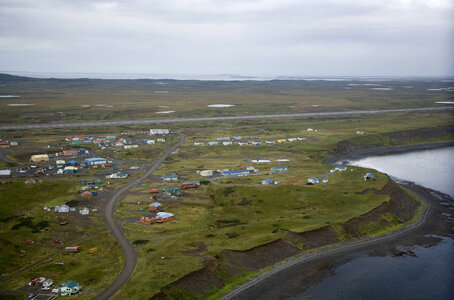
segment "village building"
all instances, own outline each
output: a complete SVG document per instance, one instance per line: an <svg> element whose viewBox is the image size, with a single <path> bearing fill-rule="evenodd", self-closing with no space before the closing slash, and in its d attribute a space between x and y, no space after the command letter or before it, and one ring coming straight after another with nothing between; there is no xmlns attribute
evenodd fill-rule
<svg viewBox="0 0 454 300"><path fill-rule="evenodd" d="M27 184L36 184L37 181L35 179L29 178L30 179L26 179L24 183Z"/></svg>
<svg viewBox="0 0 454 300"><path fill-rule="evenodd" d="M10 146L17 146L18 144L19 143L15 141L11 141L10 144Z"/></svg>
<svg viewBox="0 0 454 300"><path fill-rule="evenodd" d="M156 215L156 219L157 223L165 223L174 220L175 218L173 214L165 212L158 212Z"/></svg>
<svg viewBox="0 0 454 300"><path fill-rule="evenodd" d="M254 159L252 160L251 161L251 162L256 163L269 163L272 161L268 159Z"/></svg>
<svg viewBox="0 0 454 300"><path fill-rule="evenodd" d="M308 133L309 132L313 132L314 130L311 128L307 128Z"/></svg>
<svg viewBox="0 0 454 300"><path fill-rule="evenodd" d="M69 160L67 164L69 166L76 166L78 164L76 160Z"/></svg>
<svg viewBox="0 0 454 300"><path fill-rule="evenodd" d="M266 179L261 181L262 185L271 185L273 182L273 180L271 179Z"/></svg>
<svg viewBox="0 0 454 300"><path fill-rule="evenodd" d="M278 167L273 167L272 166L271 171L276 171L280 172L284 171L288 171L288 166L276 166Z"/></svg>
<svg viewBox="0 0 454 300"><path fill-rule="evenodd" d="M345 171L348 169L344 166L336 166L334 170L337 171L342 171L340 172Z"/></svg>
<svg viewBox="0 0 454 300"><path fill-rule="evenodd" d="M215 139L218 141L230 141L230 137L219 137Z"/></svg>
<svg viewBox="0 0 454 300"><path fill-rule="evenodd" d="M123 147L124 145L125 144L121 141L116 141L112 143L112 146L117 147Z"/></svg>
<svg viewBox="0 0 454 300"><path fill-rule="evenodd" d="M0 170L0 176L11 176L11 170L9 169L2 169L4 170Z"/></svg>
<svg viewBox="0 0 454 300"><path fill-rule="evenodd" d="M276 162L287 162L291 160L287 159L283 158L285 159L276 159Z"/></svg>
<svg viewBox="0 0 454 300"><path fill-rule="evenodd" d="M373 180L375 179L375 175L374 175L370 172L366 173L364 176L364 180Z"/></svg>
<svg viewBox="0 0 454 300"><path fill-rule="evenodd" d="M57 206L53 209L57 212L62 213L69 213L70 209L70 207L68 205L64 204L60 206Z"/></svg>
<svg viewBox="0 0 454 300"><path fill-rule="evenodd" d="M78 168L74 166L67 166L63 169L63 173L65 173L72 174L77 172L78 170Z"/></svg>
<svg viewBox="0 0 454 300"><path fill-rule="evenodd" d="M200 176L207 177L209 177L213 176L213 170L203 170L199 172Z"/></svg>
<svg viewBox="0 0 454 300"><path fill-rule="evenodd" d="M65 156L74 156L78 154L78 151L76 150L65 150L61 152L60 155Z"/></svg>
<svg viewBox="0 0 454 300"><path fill-rule="evenodd" d="M189 189L196 188L200 187L200 181L184 181L180 186L180 188L185 190Z"/></svg>
<svg viewBox="0 0 454 300"><path fill-rule="evenodd" d="M158 137L157 142L160 142L163 143L167 141L163 138L159 138Z"/></svg>
<svg viewBox="0 0 454 300"><path fill-rule="evenodd" d="M271 140L266 140L266 144L275 144L275 141Z"/></svg>
<svg viewBox="0 0 454 300"><path fill-rule="evenodd" d="M140 223L146 224L149 225L156 222L154 222L156 218L156 213L149 213L140 217Z"/></svg>
<svg viewBox="0 0 454 300"><path fill-rule="evenodd" d="M175 174L167 174L162 176L162 179L165 181L177 181L178 179L178 175L174 173Z"/></svg>
<svg viewBox="0 0 454 300"><path fill-rule="evenodd" d="M319 179L315 177L314 177L312 178L311 178L307 180L307 184L312 185L318 183L319 183Z"/></svg>
<svg viewBox="0 0 454 300"><path fill-rule="evenodd" d="M297 141L297 138L295 138L291 137L293 138L288 138L288 141L293 142Z"/></svg>
<svg viewBox="0 0 454 300"><path fill-rule="evenodd" d="M206 144L203 142L194 142L194 146L198 146Z"/></svg>
<svg viewBox="0 0 454 300"><path fill-rule="evenodd" d="M38 155L32 155L31 157L31 161L36 162L34 163L41 162L45 162L49 161L49 156L46 154L40 154Z"/></svg>
<svg viewBox="0 0 454 300"><path fill-rule="evenodd" d="M322 179L322 183L327 183L328 181L328 179L326 177Z"/></svg>
<svg viewBox="0 0 454 300"><path fill-rule="evenodd" d="M137 144L132 144L130 145L124 145L124 149L132 149L137 148L140 146Z"/></svg>
<svg viewBox="0 0 454 300"><path fill-rule="evenodd" d="M161 209L162 205L162 204L158 202L153 202L155 203L150 204L149 209L151 211L157 211Z"/></svg>
<svg viewBox="0 0 454 300"><path fill-rule="evenodd" d="M78 293L81 287L80 287L78 282L73 281L69 281L67 282L62 284L59 289L59 292L61 296L68 296L73 295Z"/></svg>
<svg viewBox="0 0 454 300"><path fill-rule="evenodd" d="M248 176L250 174L250 170L222 170L221 173L221 175L226 176L240 176L238 177L244 176Z"/></svg>
<svg viewBox="0 0 454 300"><path fill-rule="evenodd" d="M120 179L127 178L129 174L121 172L117 172L106 176L106 178L113 179Z"/></svg>
<svg viewBox="0 0 454 300"><path fill-rule="evenodd" d="M67 165L66 164L65 160L57 160L56 163L57 168L63 168Z"/></svg>
<svg viewBox="0 0 454 300"><path fill-rule="evenodd" d="M210 141L212 142L208 142L208 146L215 146L219 144L219 142L215 141Z"/></svg>
<svg viewBox="0 0 454 300"><path fill-rule="evenodd" d="M224 141L223 144L225 146L231 145L234 143L231 141Z"/></svg>
<svg viewBox="0 0 454 300"><path fill-rule="evenodd" d="M87 207L85 207L78 212L82 215L88 215L90 211L89 210Z"/></svg>
<svg viewBox="0 0 454 300"><path fill-rule="evenodd" d="M8 141L0 141L0 148L6 148L10 146L10 142Z"/></svg>
<svg viewBox="0 0 454 300"><path fill-rule="evenodd" d="M148 140L150 139L144 141L146 141L146 144L155 144L155 140Z"/></svg>
<svg viewBox="0 0 454 300"><path fill-rule="evenodd" d="M284 139L279 139L278 138L277 143L284 143L288 140Z"/></svg>
<svg viewBox="0 0 454 300"><path fill-rule="evenodd" d="M149 134L152 135L166 135L170 134L170 130L168 129L150 129Z"/></svg>
<svg viewBox="0 0 454 300"><path fill-rule="evenodd" d="M85 159L85 164L88 165L92 166L97 165L101 165L106 164L108 163L107 159L103 158L87 158L89 159Z"/></svg>
<svg viewBox="0 0 454 300"><path fill-rule="evenodd" d="M163 192L167 195L175 197L177 197L181 195L181 191L180 187L172 187L170 188L164 189Z"/></svg>

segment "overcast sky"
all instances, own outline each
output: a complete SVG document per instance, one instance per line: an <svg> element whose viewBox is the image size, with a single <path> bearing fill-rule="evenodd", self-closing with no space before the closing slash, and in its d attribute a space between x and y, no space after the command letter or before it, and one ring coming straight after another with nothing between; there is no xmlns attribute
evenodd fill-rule
<svg viewBox="0 0 454 300"><path fill-rule="evenodd" d="M80 0L0 0L0 71L100 73L204 74L231 74L269 76L291 75L310 76L436 76L454 75L454 1L450 0L161 0L124 0L112 1Z"/></svg>

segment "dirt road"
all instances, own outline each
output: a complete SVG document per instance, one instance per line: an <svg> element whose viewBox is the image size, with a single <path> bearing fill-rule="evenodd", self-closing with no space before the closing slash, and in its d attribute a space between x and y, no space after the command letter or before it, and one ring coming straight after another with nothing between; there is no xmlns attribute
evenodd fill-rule
<svg viewBox="0 0 454 300"><path fill-rule="evenodd" d="M126 237L121 229L120 225L114 217L115 206L120 197L121 196L132 188L138 186L141 182L152 174L156 170L157 170L170 153L174 151L183 143L185 139L183 135L179 135L181 139L171 147L158 159L157 159L144 175L132 182L115 193L105 206L103 211L103 215L106 225L120 245L124 253L125 259L125 263L122 270L118 276L108 288L100 293L95 299L108 299L114 295L126 282L132 274L135 268L137 261L137 252Z"/></svg>

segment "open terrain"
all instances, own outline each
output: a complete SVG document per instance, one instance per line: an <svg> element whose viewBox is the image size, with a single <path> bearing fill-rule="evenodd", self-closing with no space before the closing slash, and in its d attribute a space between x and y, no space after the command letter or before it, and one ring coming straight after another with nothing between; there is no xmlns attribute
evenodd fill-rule
<svg viewBox="0 0 454 300"><path fill-rule="evenodd" d="M48 80L1 76L0 93L21 95L13 103L37 103L33 106L6 106L12 99L1 99L7 109L2 111L2 125L61 123L149 119L163 119L160 110L175 110L169 118L215 117L286 113L318 113L353 110L434 108L438 110L396 111L384 114L300 115L289 118L228 120L215 119L200 123L194 122L154 125L150 128L169 128L185 137L178 149L170 149L181 137L167 134L163 143L147 144L149 126L140 124L125 124L121 126L104 126L0 131L1 139L19 142L16 146L1 149L1 168L13 169L13 176L1 179L9 183L0 185L0 201L5 208L0 219L2 250L0 290L24 290L27 282L38 276L51 277L60 283L72 279L86 286L81 298L108 297L119 288L113 299L134 298L177 299L218 298L234 287L295 255L304 255L325 247L349 242L355 239L386 234L414 221L422 207L418 198L389 179L387 175L371 170L353 167L343 171L330 172L336 166L324 163L330 157L341 157L354 152L432 143L448 143L454 140L454 123L452 109L440 110L435 102L452 99L451 93L443 91L433 92L426 90L450 84L433 79L425 81L380 81L317 82L294 81L250 82L212 82L157 80ZM32 165L30 155L80 148L89 149L89 154L73 156L80 163L87 157L104 157L112 162L104 168L85 167L74 174L57 175L53 169L41 175L29 168L20 174L19 168ZM139 147L133 149L93 143L80 145L65 141L66 136L124 137ZM163 210L175 214L175 220L167 223L148 225L136 223L154 201L162 202ZM247 177L226 177L217 172L211 177L202 177L197 171L248 168L257 170ZM86 217L74 211L66 215L43 210L43 206L56 206L64 203L79 208L86 207L96 210ZM183 191L180 196L165 196L162 189L179 186L185 180L201 180L201 187ZM91 199L81 198L81 181L92 181L103 180L97 195ZM79 253L63 253L61 244L54 244L53 239L63 240L65 245L80 244L83 250ZM133 274L124 285L110 285L124 269ZM127 248L134 250L138 264L126 264L122 252ZM106 176L116 171L129 173L127 178L107 180ZM178 181L166 183L160 177L172 173L178 174ZM307 179L314 177L329 181L307 186ZM229 137L233 144L211 144L221 137ZM110 232L119 230L114 236L125 235L121 248ZM228 108L207 108L214 103L235 104ZM365 172L373 172L375 180L363 180ZM30 185L23 182L30 177L43 182ZM270 168L284 165L289 169L277 173ZM280 184L262 185L264 179L272 179ZM392 86L392 90L372 90L376 86ZM99 248L97 253L87 253L92 246ZM150 194L152 187L161 190L155 195ZM64 218L68 225L59 225ZM257 159L272 161L256 163ZM30 246L25 240L35 240ZM48 163L55 165L56 157Z"/></svg>

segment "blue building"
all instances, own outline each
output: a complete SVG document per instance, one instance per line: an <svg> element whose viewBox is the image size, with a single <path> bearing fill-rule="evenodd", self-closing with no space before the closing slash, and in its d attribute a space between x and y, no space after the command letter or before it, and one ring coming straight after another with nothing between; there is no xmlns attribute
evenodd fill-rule
<svg viewBox="0 0 454 300"><path fill-rule="evenodd" d="M221 171L221 175L226 176L246 176L250 174L250 170L224 170L226 171Z"/></svg>
<svg viewBox="0 0 454 300"><path fill-rule="evenodd" d="M85 159L85 164L93 166L93 165L97 165L106 164L108 163L107 159L103 158L87 158L89 159Z"/></svg>
<svg viewBox="0 0 454 300"><path fill-rule="evenodd" d="M337 171L344 171L348 169L344 166L336 166L335 169Z"/></svg>

